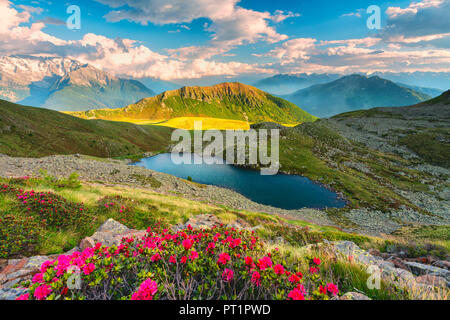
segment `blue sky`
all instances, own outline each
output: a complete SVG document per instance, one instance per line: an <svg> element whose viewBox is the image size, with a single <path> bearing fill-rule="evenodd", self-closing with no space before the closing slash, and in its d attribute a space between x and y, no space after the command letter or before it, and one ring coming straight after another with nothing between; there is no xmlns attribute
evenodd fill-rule
<svg viewBox="0 0 450 320"><path fill-rule="evenodd" d="M334 1L330 0L241 0L101 0L55 1L39 0L17 1L0 0L0 16L5 23L0 29L0 55L23 54L63 56L85 62L116 74L139 78L150 77L168 80L255 75L263 76L277 73L324 72L336 72L341 73L385 71L400 72L427 71L450 71L450 0L394 1L359 0ZM65 12L69 5L78 5L81 11L81 30L69 30L65 23L69 15ZM369 30L366 22L370 15L365 10L374 4L380 8L381 30Z"/></svg>

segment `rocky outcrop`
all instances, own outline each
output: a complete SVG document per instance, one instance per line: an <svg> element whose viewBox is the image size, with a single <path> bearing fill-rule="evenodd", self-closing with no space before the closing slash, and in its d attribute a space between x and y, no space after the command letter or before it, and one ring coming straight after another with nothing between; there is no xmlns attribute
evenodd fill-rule
<svg viewBox="0 0 450 320"><path fill-rule="evenodd" d="M415 262L406 262L405 264L409 267L414 274L419 276L426 275L427 275L444 278L448 281L450 281L450 271L449 271L445 269L429 265L419 263Z"/></svg>
<svg viewBox="0 0 450 320"><path fill-rule="evenodd" d="M357 292L348 292L340 297L339 300L373 300L371 299L365 295Z"/></svg>
<svg viewBox="0 0 450 320"><path fill-rule="evenodd" d="M98 243L108 246L116 245L120 244L123 238L135 238L135 239L144 237L146 235L146 231L144 230L139 231L139 230L130 229L124 225L112 219L108 219L107 221L102 224L92 236L84 238L80 243L81 251L89 247L94 247Z"/></svg>
<svg viewBox="0 0 450 320"><path fill-rule="evenodd" d="M394 283L399 286L408 289L414 299L434 299L434 287L448 287L448 282L442 277L438 275L445 275L449 272L447 270L420 264L418 263L404 262L405 266L414 266L408 270L396 267L395 264L378 256L375 256L360 248L355 243L348 241L340 241L338 242L327 243L326 250L330 250L338 256L343 256L347 260L354 261L369 268L370 266L374 272L373 266L378 268L381 279L387 282ZM428 274L434 277L422 277L416 278L415 275L420 275Z"/></svg>

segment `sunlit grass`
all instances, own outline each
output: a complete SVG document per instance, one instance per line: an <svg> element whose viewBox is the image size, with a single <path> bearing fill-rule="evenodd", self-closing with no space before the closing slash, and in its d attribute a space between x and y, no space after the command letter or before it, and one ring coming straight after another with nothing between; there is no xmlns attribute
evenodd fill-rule
<svg viewBox="0 0 450 320"><path fill-rule="evenodd" d="M227 119L208 117L178 117L170 119L138 119L123 117L118 117L110 121L133 123L139 125L147 125L167 127L177 129L194 130L194 121L202 121L202 130L249 130L252 123L247 121ZM286 127L295 127L301 123L280 123ZM79 116L79 114L74 112L65 112L75 116Z"/></svg>

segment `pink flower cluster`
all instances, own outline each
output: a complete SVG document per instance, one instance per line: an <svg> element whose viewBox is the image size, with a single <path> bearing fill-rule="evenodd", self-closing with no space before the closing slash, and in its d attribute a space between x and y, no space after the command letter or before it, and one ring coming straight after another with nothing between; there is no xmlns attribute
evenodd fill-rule
<svg viewBox="0 0 450 320"><path fill-rule="evenodd" d="M42 300L47 298L64 297L68 292L68 288L58 280L65 279L74 267L83 279L83 283L108 282L116 270L128 270L122 266L130 260L129 269L134 271L127 296L134 300L152 300L158 292L157 298L168 298L164 295L167 288L167 277L177 274L177 280L181 276L191 279L200 284L204 281L211 287L211 283L220 287L229 288L241 287L246 288L253 287L250 292L258 292L274 290L272 297L280 298L278 292L286 292L284 298L299 300L315 298L317 296L307 292L303 284L307 280L317 281L312 285L307 285L308 290L316 291L318 287L320 293L335 295L339 293L338 287L332 283L319 287L318 276L321 261L317 258L309 260L310 274L304 275L300 272L290 272L286 261L277 250L267 254L263 250L263 244L258 238L234 229L221 229L195 230L189 228L173 233L166 229L156 232L149 228L145 237L141 239L124 238L119 246L106 247L99 244L82 252L75 252L70 255L61 255L56 259L43 263L38 274L33 277L28 295L23 295L20 299L35 299ZM136 291L131 288L140 284ZM139 284L145 277L151 277ZM136 284L136 274L140 280ZM239 283L247 281L245 285Z"/></svg>
<svg viewBox="0 0 450 320"><path fill-rule="evenodd" d="M157 284L156 282L150 279L146 279L140 286L137 292L136 292L132 295L131 300L152 300L158 289Z"/></svg>

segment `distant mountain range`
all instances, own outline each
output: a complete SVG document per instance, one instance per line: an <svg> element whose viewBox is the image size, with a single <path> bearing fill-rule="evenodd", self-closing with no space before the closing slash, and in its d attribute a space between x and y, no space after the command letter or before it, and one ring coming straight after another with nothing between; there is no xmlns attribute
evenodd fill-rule
<svg viewBox="0 0 450 320"><path fill-rule="evenodd" d="M302 73L298 74L281 74L277 75L257 81L254 86L260 89L279 96L292 94L296 91L318 84L323 84L334 81L342 77L342 75L334 74L307 74ZM401 86L406 87L433 97L438 96L450 87L450 73L435 73L430 72L426 73L375 73L371 74L357 73L363 76L375 76L395 82Z"/></svg>
<svg viewBox="0 0 450 320"><path fill-rule="evenodd" d="M430 88L434 88L439 89L441 93L442 93L450 88L450 72L403 72L399 73L389 72L376 72L369 75L374 76L378 76L390 80L394 82L406 84L410 86Z"/></svg>
<svg viewBox="0 0 450 320"><path fill-rule="evenodd" d="M339 79L341 76L337 74L294 74L290 75L286 74L281 74L260 80L253 85L260 89L276 95L285 95L290 94L300 89L306 88L313 85L327 83Z"/></svg>
<svg viewBox="0 0 450 320"><path fill-rule="evenodd" d="M317 119L292 103L253 87L239 83L224 83L209 87L184 87L178 90L168 91L154 97L146 98L136 103L120 109L113 109L93 110L85 112L76 113L77 116L90 119L127 120L165 120L180 117L189 117L194 116L207 117L254 122L273 122L293 124Z"/></svg>
<svg viewBox="0 0 450 320"><path fill-rule="evenodd" d="M7 100L37 107L42 107L62 111L72 111L102 108L117 108L122 107L146 97L156 95L153 91L138 81L118 78L108 73L95 68L89 65L83 64L71 59L55 57L11 56L0 58L0 97Z"/></svg>
<svg viewBox="0 0 450 320"><path fill-rule="evenodd" d="M399 85L391 81L375 76L369 77L361 75L350 75L328 83L316 85L300 90L292 94L282 97L299 106L304 110L318 117L328 117L345 112L376 107L403 106L412 105L430 99L430 96Z"/></svg>

